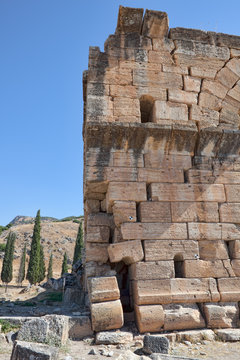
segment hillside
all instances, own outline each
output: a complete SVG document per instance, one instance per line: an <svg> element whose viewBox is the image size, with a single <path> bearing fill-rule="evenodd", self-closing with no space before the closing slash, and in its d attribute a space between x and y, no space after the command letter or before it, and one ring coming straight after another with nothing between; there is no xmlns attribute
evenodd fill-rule
<svg viewBox="0 0 240 360"><path fill-rule="evenodd" d="M75 217L71 217L60 220L52 218L47 218L41 219L41 242L43 246L46 264L46 269L51 252L53 253L53 271L54 277L59 277L61 273L61 268L63 256L66 251L69 259L69 265L73 257L73 253L78 229L79 225L76 221ZM16 240L13 266L14 270L14 279L17 278L20 260L23 248L26 243L27 247L27 261L30 251L31 239L33 231L34 222L34 218L22 216L18 216L10 223L12 224L11 228L2 232L0 236L0 244L5 242L10 230L16 234ZM0 253L0 270L2 265L2 260L4 253ZM77 218L77 219L82 221L83 218ZM74 220L67 220L72 219Z"/></svg>

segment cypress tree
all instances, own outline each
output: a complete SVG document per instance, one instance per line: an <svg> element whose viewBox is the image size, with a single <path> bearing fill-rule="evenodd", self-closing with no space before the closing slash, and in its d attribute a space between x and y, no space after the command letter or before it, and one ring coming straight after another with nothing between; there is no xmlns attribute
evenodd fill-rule
<svg viewBox="0 0 240 360"><path fill-rule="evenodd" d="M47 279L49 279L53 277L53 257L52 253L51 253L49 261L48 268Z"/></svg>
<svg viewBox="0 0 240 360"><path fill-rule="evenodd" d="M39 273L40 253L40 247L41 249L40 242L40 210L38 210L35 220L31 245L30 255L28 268L27 275L27 279L28 279L30 283L35 285L39 280Z"/></svg>
<svg viewBox="0 0 240 360"><path fill-rule="evenodd" d="M5 251L2 268L1 275L1 279L6 285L6 292L7 290L7 284L12 281L13 265L12 267L14 252L14 248L16 236L15 233L10 232L7 238L7 242L6 246Z"/></svg>
<svg viewBox="0 0 240 360"><path fill-rule="evenodd" d="M66 273L68 272L67 260L67 256L66 252L65 252L62 265L62 269L61 276L62 276Z"/></svg>
<svg viewBox="0 0 240 360"><path fill-rule="evenodd" d="M82 256L82 252L84 245L83 236L83 232L82 221L79 225L79 226L78 232L75 244L74 253L73 261L73 265L79 260L81 260Z"/></svg>
<svg viewBox="0 0 240 360"><path fill-rule="evenodd" d="M44 246L40 245L40 253L39 264L39 268L38 281L39 283L44 280L46 271L44 255L43 247Z"/></svg>
<svg viewBox="0 0 240 360"><path fill-rule="evenodd" d="M22 254L20 265L18 279L18 283L21 284L22 284L22 283L25 278L25 271L26 255L26 244L25 244Z"/></svg>

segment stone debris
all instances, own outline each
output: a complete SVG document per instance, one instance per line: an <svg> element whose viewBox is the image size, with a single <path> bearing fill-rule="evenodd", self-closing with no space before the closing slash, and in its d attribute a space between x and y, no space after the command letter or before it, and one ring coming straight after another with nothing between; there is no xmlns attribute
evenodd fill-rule
<svg viewBox="0 0 240 360"><path fill-rule="evenodd" d="M58 354L59 350L57 348L53 347L43 344L35 343L31 343L23 341L15 341L12 352L11 356L11 360L30 360L34 359L41 360L57 360L58 358Z"/></svg>
<svg viewBox="0 0 240 360"><path fill-rule="evenodd" d="M144 344L143 349L147 354L158 353L168 354L169 346L169 341L166 337L162 336L145 335L143 340Z"/></svg>
<svg viewBox="0 0 240 360"><path fill-rule="evenodd" d="M95 344L104 344L106 345L111 344L115 345L118 344L124 344L131 343L133 340L133 335L131 332L121 331L110 331L108 332L100 332L96 334Z"/></svg>

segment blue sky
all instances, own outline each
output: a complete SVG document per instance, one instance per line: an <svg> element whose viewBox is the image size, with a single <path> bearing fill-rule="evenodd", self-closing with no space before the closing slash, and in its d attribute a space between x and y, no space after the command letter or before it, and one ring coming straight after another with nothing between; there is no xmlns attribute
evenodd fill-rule
<svg viewBox="0 0 240 360"><path fill-rule="evenodd" d="M59 217L83 214L82 176L83 172L82 111L82 73L87 67L89 46L99 46L102 50L105 39L115 31L119 5L152 9L166 11L169 16L170 27L188 27L240 35L240 24L239 19L240 1L204 0L200 1L156 0L87 0L0 0L0 122L1 126L0 141L0 224L5 225L17 215L35 216L37 210L41 208L41 215Z"/></svg>

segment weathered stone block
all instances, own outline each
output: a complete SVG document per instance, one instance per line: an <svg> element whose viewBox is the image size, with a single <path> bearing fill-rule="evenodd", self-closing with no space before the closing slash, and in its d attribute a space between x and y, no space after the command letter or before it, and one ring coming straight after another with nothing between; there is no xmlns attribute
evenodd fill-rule
<svg viewBox="0 0 240 360"><path fill-rule="evenodd" d="M168 51L169 53L175 48L173 40L168 38L169 37L165 37L161 38L153 38L152 41L153 46L153 50L158 51L163 51L161 50Z"/></svg>
<svg viewBox="0 0 240 360"><path fill-rule="evenodd" d="M167 72L179 74L188 74L188 68L186 67L180 67L175 65L163 64L162 67L163 72Z"/></svg>
<svg viewBox="0 0 240 360"><path fill-rule="evenodd" d="M189 55L193 58L196 57L203 58L205 57L211 59L228 60L230 56L230 52L228 48L220 47L208 44L206 44L196 41L190 39L188 40L176 40L175 43L177 49L175 50L175 54L180 54Z"/></svg>
<svg viewBox="0 0 240 360"><path fill-rule="evenodd" d="M114 262L113 263L122 261L129 265L142 260L144 256L142 245L140 240L135 240L137 241L124 241L120 243L117 243L109 245L108 250L108 251L110 262Z"/></svg>
<svg viewBox="0 0 240 360"><path fill-rule="evenodd" d="M72 316L70 317L69 318L69 338L72 340L82 340L84 337L93 335L93 332L91 326L91 322L89 316Z"/></svg>
<svg viewBox="0 0 240 360"><path fill-rule="evenodd" d="M201 81L200 79L188 76L184 76L184 90L190 92L200 92Z"/></svg>
<svg viewBox="0 0 240 360"><path fill-rule="evenodd" d="M172 303L189 303L202 302L219 301L220 297L217 288L215 279L191 279L180 278L176 279L170 279L148 280L142 280L132 281L132 285L133 297L135 304L140 305L167 304Z"/></svg>
<svg viewBox="0 0 240 360"><path fill-rule="evenodd" d="M138 181L142 181L148 183L154 182L171 183L175 182L182 183L184 182L183 170L173 169L159 169L143 168L139 168L138 171Z"/></svg>
<svg viewBox="0 0 240 360"><path fill-rule="evenodd" d="M229 60L226 65L226 67L232 71L232 72L238 76L240 76L240 59L236 58L232 58L234 59Z"/></svg>
<svg viewBox="0 0 240 360"><path fill-rule="evenodd" d="M201 92L199 96L199 106L204 108L208 108L212 110L219 111L221 108L222 104L222 100L219 98L209 93L205 92Z"/></svg>
<svg viewBox="0 0 240 360"><path fill-rule="evenodd" d="M180 254L183 260L188 259L193 259L199 256L198 242L191 240L148 240L144 242L145 261L149 261L168 260L173 260L175 256Z"/></svg>
<svg viewBox="0 0 240 360"><path fill-rule="evenodd" d="M238 259L233 259L231 262L231 266L235 275L235 276L240 277L240 260Z"/></svg>
<svg viewBox="0 0 240 360"><path fill-rule="evenodd" d="M141 306L135 305L135 314L137 326L140 333L149 332L159 332L162 330L164 322L164 314L162 305L149 305Z"/></svg>
<svg viewBox="0 0 240 360"><path fill-rule="evenodd" d="M240 239L240 226L237 224L229 224L223 223L222 226L222 239L225 240L236 240Z"/></svg>
<svg viewBox="0 0 240 360"><path fill-rule="evenodd" d="M146 202L142 202L140 203L138 208L139 218L140 222L144 222L142 223L148 222L152 223L157 222L171 222L171 212L170 203L168 202L155 202L150 201Z"/></svg>
<svg viewBox="0 0 240 360"><path fill-rule="evenodd" d="M186 156L182 155L166 155L160 152L154 151L156 152L149 152L145 154L144 155L144 162L146 167L151 168L171 168L182 169L186 170L190 168L191 168L192 164L191 163L191 157L187 155Z"/></svg>
<svg viewBox="0 0 240 360"><path fill-rule="evenodd" d="M201 91L209 93L216 96L221 99L223 99L226 95L228 91L228 88L225 86L216 81L212 81L210 80L204 79L202 85Z"/></svg>
<svg viewBox="0 0 240 360"><path fill-rule="evenodd" d="M113 112L114 116L139 116L140 114L140 108L139 101L138 99L134 99L123 97L115 97L113 103Z"/></svg>
<svg viewBox="0 0 240 360"><path fill-rule="evenodd" d="M238 303L206 303L204 304L203 305L203 309L205 316L207 324L207 327L214 328L227 328L236 327L238 322L239 314L239 312Z"/></svg>
<svg viewBox="0 0 240 360"><path fill-rule="evenodd" d="M156 262L141 262L135 263L130 266L130 279L133 280L141 280L162 279L171 278L175 276L174 267L174 262L172 261L158 261Z"/></svg>
<svg viewBox="0 0 240 360"><path fill-rule="evenodd" d="M212 171L211 170L193 169L189 169L186 173L187 178L189 183L207 184L211 184L215 182L215 176L214 176Z"/></svg>
<svg viewBox="0 0 240 360"><path fill-rule="evenodd" d="M89 278L88 281L88 292L91 303L110 301L119 299L120 295L120 293L116 277L112 276L113 277L101 277Z"/></svg>
<svg viewBox="0 0 240 360"><path fill-rule="evenodd" d="M240 240L234 240L232 241L228 241L228 247L231 260L232 259L240 259Z"/></svg>
<svg viewBox="0 0 240 360"><path fill-rule="evenodd" d="M239 78L238 75L237 75L228 68L227 67L223 67L218 73L216 77L216 81L217 79L221 84L229 89L236 83Z"/></svg>
<svg viewBox="0 0 240 360"><path fill-rule="evenodd" d="M210 261L204 260L185 260L183 264L183 269L184 277L189 278L203 278L216 277L214 278L228 277L229 275L228 271L227 270L224 266L222 261L220 260L214 260Z"/></svg>
<svg viewBox="0 0 240 360"><path fill-rule="evenodd" d="M193 104L190 109L190 120L204 122L208 122L208 126L217 126L219 122L219 112L217 111L202 107Z"/></svg>
<svg viewBox="0 0 240 360"><path fill-rule="evenodd" d="M84 206L85 210L88 213L86 214L93 213L98 213L100 209L100 201L98 200L94 200L89 199L85 200Z"/></svg>
<svg viewBox="0 0 240 360"><path fill-rule="evenodd" d="M35 343L31 343L24 341L15 341L12 352L11 356L11 360L21 360L25 359L26 360L30 359L47 360L57 360L58 358L59 349L52 346L50 346L42 344Z"/></svg>
<svg viewBox="0 0 240 360"><path fill-rule="evenodd" d="M105 332L100 332L96 334L95 343L98 344L110 345L125 344L131 343L133 340L133 336L132 332L120 331L109 331Z"/></svg>
<svg viewBox="0 0 240 360"><path fill-rule="evenodd" d="M113 219L112 215L111 215L104 213L97 213L95 214L89 214L88 218L87 219L87 224L89 227L92 226L100 226L113 227Z"/></svg>
<svg viewBox="0 0 240 360"><path fill-rule="evenodd" d="M214 202L171 202L172 222L192 222L196 221L205 222L219 222L218 207L218 203ZM163 204L162 202L159 203Z"/></svg>
<svg viewBox="0 0 240 360"><path fill-rule="evenodd" d="M235 301L240 301L240 278L238 277L234 278L225 278L219 279L217 280L218 286L219 291L221 299L222 302Z"/></svg>
<svg viewBox="0 0 240 360"><path fill-rule="evenodd" d="M164 354L168 354L169 345L169 341L166 336L161 336L145 335L143 339L143 348L145 353L150 354L155 354L159 353Z"/></svg>
<svg viewBox="0 0 240 360"><path fill-rule="evenodd" d="M192 92L185 91L177 89L171 89L168 91L169 101L186 104L188 105L197 104L198 96L196 93Z"/></svg>
<svg viewBox="0 0 240 360"><path fill-rule="evenodd" d="M123 325L123 312L121 302L120 300L114 300L116 301L111 301L91 304L91 309L92 327L94 331L101 331L121 328Z"/></svg>
<svg viewBox="0 0 240 360"><path fill-rule="evenodd" d="M116 201L136 201L138 202L147 200L146 193L146 184L143 182L111 182L108 187L108 189L106 197L106 205L109 212L115 200Z"/></svg>
<svg viewBox="0 0 240 360"><path fill-rule="evenodd" d="M234 223L240 223L240 204L238 203L223 203L225 204L220 204L219 213L220 211L220 218L221 222Z"/></svg>
<svg viewBox="0 0 240 360"><path fill-rule="evenodd" d="M123 167L109 167L104 169L104 180L108 180L109 182L114 181L137 181L138 176L138 172L136 168L132 167L133 168Z"/></svg>
<svg viewBox="0 0 240 360"><path fill-rule="evenodd" d="M173 59L171 55L168 51L160 50L162 51L151 51L150 49L148 56L149 63L166 64L168 65L171 64L173 65L174 63Z"/></svg>
<svg viewBox="0 0 240 360"><path fill-rule="evenodd" d="M163 12L150 10L146 10L143 21L142 30L142 35L147 36L151 38L162 38L166 36L167 36L168 30L168 18L167 13Z"/></svg>
<svg viewBox="0 0 240 360"><path fill-rule="evenodd" d="M119 9L117 26L116 31L116 33L127 33L140 32L142 24L143 9L137 8L132 8L120 6Z"/></svg>
<svg viewBox="0 0 240 360"><path fill-rule="evenodd" d="M107 250L108 244L96 243L86 243L86 260L87 262L92 261L100 262L102 263L106 263L108 259L108 254Z"/></svg>
<svg viewBox="0 0 240 360"><path fill-rule="evenodd" d="M227 202L231 202L235 203L236 202L240 202L240 185L225 185L226 195Z"/></svg>
<svg viewBox="0 0 240 360"><path fill-rule="evenodd" d="M191 76L194 76L202 78L214 79L216 75L217 69L212 68L208 68L196 67L192 66L190 69L190 72Z"/></svg>
<svg viewBox="0 0 240 360"><path fill-rule="evenodd" d="M221 240L222 238L222 224L218 223L188 223L189 235L190 239L197 240Z"/></svg>
<svg viewBox="0 0 240 360"><path fill-rule="evenodd" d="M240 329L217 329L219 330L215 330L215 332L218 338L222 341L227 342L227 341L231 342L236 341L240 341Z"/></svg>
<svg viewBox="0 0 240 360"><path fill-rule="evenodd" d="M223 185L219 184L205 185L207 184L167 184L153 183L149 185L152 201L188 201L193 202L197 201L221 202L225 202L225 196L224 189ZM239 189L239 197L240 195L240 187Z"/></svg>
<svg viewBox="0 0 240 360"><path fill-rule="evenodd" d="M113 166L116 167L133 167L135 168L142 167L144 166L143 161L143 154L140 153L136 154L129 152L117 151L112 154L113 160Z"/></svg>
<svg viewBox="0 0 240 360"><path fill-rule="evenodd" d="M226 243L224 241L220 240L213 240L207 241L209 240L198 241L199 249L199 253L200 259L205 260L229 259L229 257Z"/></svg>
<svg viewBox="0 0 240 360"><path fill-rule="evenodd" d="M136 222L136 203L132 201L115 201L113 207L113 211L114 221L116 225L116 226L120 226L122 223L127 222Z"/></svg>
<svg viewBox="0 0 240 360"><path fill-rule="evenodd" d="M166 102L157 100L154 104L152 116L153 118L153 122L159 123L162 120L188 121L188 109L186 104L179 104L172 102Z"/></svg>
<svg viewBox="0 0 240 360"><path fill-rule="evenodd" d="M121 225L121 232L124 240L140 239L142 240L161 239L187 239L187 233L186 224L182 223L125 223Z"/></svg>
<svg viewBox="0 0 240 360"><path fill-rule="evenodd" d="M164 330L177 330L188 329L205 328L205 322L197 305L198 304L172 304L170 305L165 305L163 306L165 318L164 321Z"/></svg>
<svg viewBox="0 0 240 360"><path fill-rule="evenodd" d="M87 242L93 242L104 243L108 243L109 241L110 232L110 228L106 226L88 226L87 230L86 239Z"/></svg>
<svg viewBox="0 0 240 360"><path fill-rule="evenodd" d="M146 70L136 69L138 70L133 70L133 85L138 86L150 86L155 85L162 89L175 88L182 88L182 76L179 74L171 73L167 73L156 71L150 70Z"/></svg>

